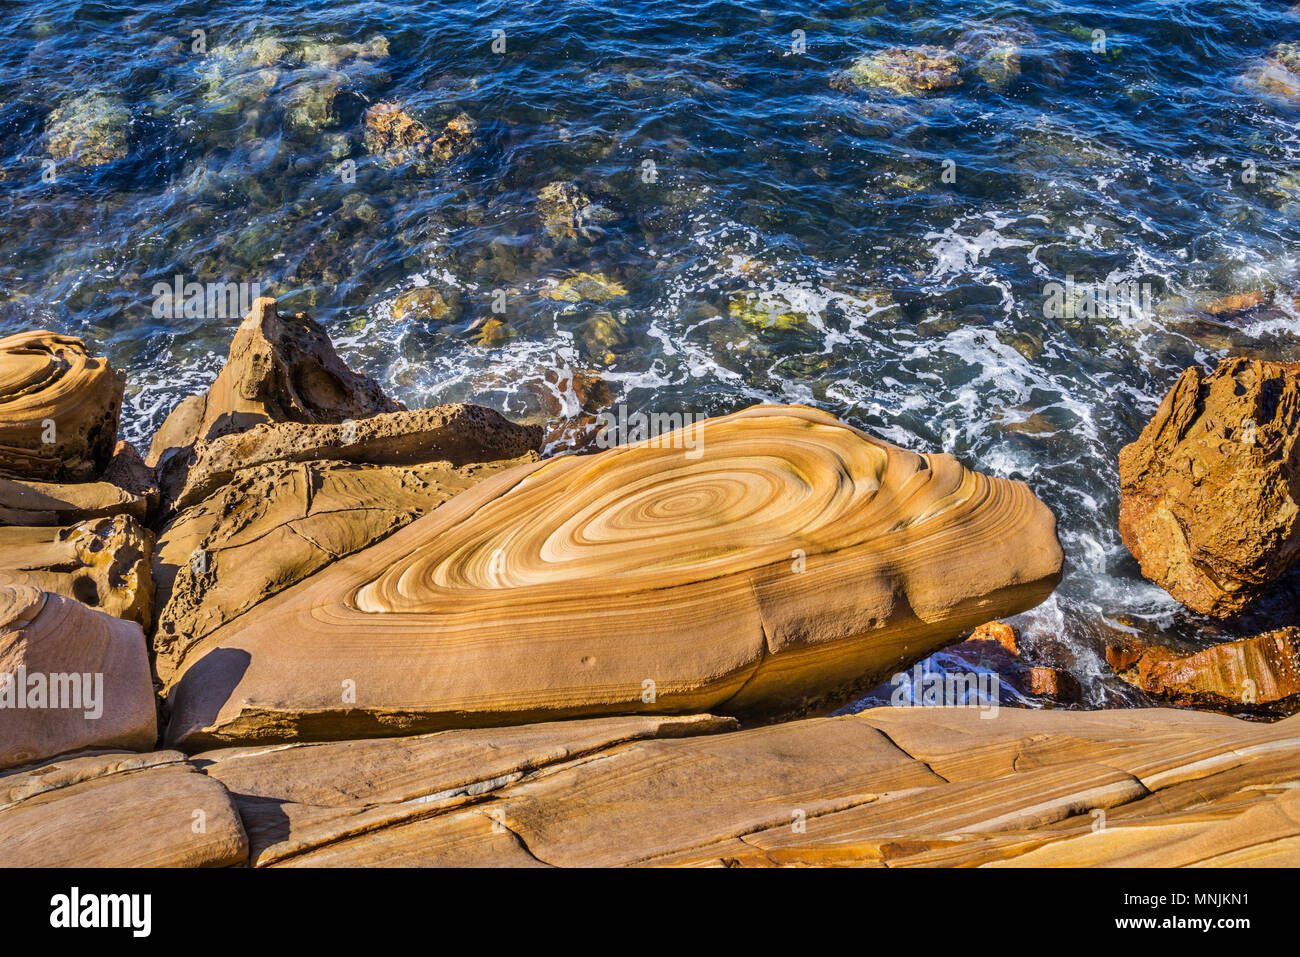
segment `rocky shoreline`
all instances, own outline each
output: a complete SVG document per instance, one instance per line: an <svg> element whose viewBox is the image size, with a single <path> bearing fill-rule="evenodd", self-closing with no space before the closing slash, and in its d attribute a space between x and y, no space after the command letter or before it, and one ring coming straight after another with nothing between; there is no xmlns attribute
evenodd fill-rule
<svg viewBox="0 0 1300 957"><path fill-rule="evenodd" d="M1292 714L1300 704L1300 634L1294 622L1190 653L1135 634L1117 634L1105 656L1118 677L1171 704L1216 710L1035 711L975 708L886 708L822 717L934 653L964 640L988 646L1002 676L1046 700L1077 701L1079 680L999 621L1044 602L1060 580L1063 560L1053 514L1024 483L982 475L948 455L911 453L807 406L757 406L610 449L543 457L552 423L515 424L489 408L464 403L408 411L347 366L317 322L260 298L240 325L216 382L173 409L144 457L116 436L124 379L78 339L39 331L0 339L0 794L0 843L17 865L634 864L1223 864L1291 862L1300 826L1289 804L1296 720L1241 722ZM1196 612L1225 619L1255 607L1300 559L1300 366L1231 356L1209 374L1189 368L1119 463L1120 532L1145 574ZM447 135L411 146L436 155ZM600 383L583 384L596 413Z"/></svg>

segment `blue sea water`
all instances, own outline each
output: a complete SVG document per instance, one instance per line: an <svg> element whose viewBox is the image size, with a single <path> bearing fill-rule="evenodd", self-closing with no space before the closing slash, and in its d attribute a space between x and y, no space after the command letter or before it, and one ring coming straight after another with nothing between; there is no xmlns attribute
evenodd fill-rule
<svg viewBox="0 0 1300 957"><path fill-rule="evenodd" d="M1135 436L1181 370L1231 352L1300 360L1296 213L1300 210L1300 100L1270 81L1266 59L1277 44L1300 38L1300 9L1281 2L813 2L631 2L355 3L16 2L0 9L0 335L42 326L82 335L128 374L124 434L143 445L176 401L207 386L220 366L238 317L157 317L154 285L185 280L251 284L322 321L346 359L411 407L472 398L518 418L577 411L576 396L552 394L569 369L598 375L629 410L723 414L759 401L810 403L910 449L949 451L983 472L1025 479L1058 515L1068 566L1064 585L1045 606L1017 620L1037 658L1072 668L1093 707L1141 700L1110 676L1099 652L1112 629L1161 629L1195 645L1213 633L1142 577L1118 538L1116 453ZM364 111L391 102L437 135L462 112L475 124L472 146L444 163L385 163L365 146ZM859 57L918 43L966 52L960 86L920 93L844 80ZM1152 294L1137 310L1111 317L1045 315L1049 283L1139 283ZM49 161L74 123L86 122L106 162ZM1246 315L1208 316L1213 299L1262 290L1273 302ZM587 212L577 229L546 221L556 183ZM606 292L570 300L553 297L575 272L600 276ZM395 308L412 288L437 290L446 314ZM935 667L972 667L949 652Z"/></svg>

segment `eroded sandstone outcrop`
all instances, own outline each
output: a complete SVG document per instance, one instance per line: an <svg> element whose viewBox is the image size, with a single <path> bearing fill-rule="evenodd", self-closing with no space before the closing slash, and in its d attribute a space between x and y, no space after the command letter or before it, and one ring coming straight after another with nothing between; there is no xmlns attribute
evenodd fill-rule
<svg viewBox="0 0 1300 957"><path fill-rule="evenodd" d="M155 536L128 515L116 515L61 528L41 527L0 527L0 585L28 585L74 599L90 607L140 624L146 631L150 628L153 593L151 557Z"/></svg>
<svg viewBox="0 0 1300 957"><path fill-rule="evenodd" d="M1300 365L1229 357L1206 377L1196 367L1184 371L1138 439L1120 452L1119 467L1122 498L1119 523L1122 539L1141 565L1143 573L1192 610L1219 618L1236 613L1256 599L1300 557Z"/></svg>
<svg viewBox="0 0 1300 957"><path fill-rule="evenodd" d="M92 519L117 515L128 515L139 521L144 521L151 507L149 495L134 493L108 481L77 483L52 483L0 478L0 526L15 525L65 525Z"/></svg>
<svg viewBox="0 0 1300 957"><path fill-rule="evenodd" d="M614 750L635 741L682 738L736 729L735 719L698 715L685 717L623 717L547 723L497 729L478 729L401 738L370 739L315 745L293 745L269 751L262 748L230 748L196 755L191 762L227 788L238 808L250 839L250 864L265 866L320 849L352 836L369 836L443 812L480 803L482 797L528 776ZM536 865L504 828L492 829L490 820L479 837L489 839L501 856L500 863ZM447 850L471 860L478 849L473 834L464 848ZM385 839L381 836L374 846L375 862Z"/></svg>
<svg viewBox="0 0 1300 957"><path fill-rule="evenodd" d="M812 408L759 406L670 436L589 456L566 456L501 471L401 531L271 599L193 646L170 689L170 741L188 748L224 741L304 740L546 720L586 715L702 711L773 714L821 706L927 655L983 621L1031 608L1048 595L1059 579L1062 558L1052 515L1023 484L972 473L948 455L918 455L872 438Z"/></svg>
<svg viewBox="0 0 1300 957"><path fill-rule="evenodd" d="M114 371L106 360L90 355L81 339L46 331L36 331L0 338L0 473L15 479L84 483L102 474L114 451L125 377Z"/></svg>
<svg viewBox="0 0 1300 957"><path fill-rule="evenodd" d="M11 866L476 866L1296 866L1300 861L1300 716L1267 725L1198 712L1151 709L1093 712L1003 709L993 721L979 708L897 707L740 730L733 719L711 715L603 718L451 731L409 737L225 748L185 758L180 752L74 754L0 774L0 843Z"/></svg>
<svg viewBox="0 0 1300 957"><path fill-rule="evenodd" d="M438 462L406 466L362 465L340 461L307 462L275 461L237 471L230 481L197 504L181 512L162 532L153 560L159 612L154 644L158 677L167 682L189 647L261 602L332 563L383 538L500 469L536 459L535 453L515 459L459 466Z"/></svg>
<svg viewBox="0 0 1300 957"><path fill-rule="evenodd" d="M41 526L67 525L104 517L127 515L140 522L146 522L159 503L159 490L154 470L146 466L132 445L120 440L98 481L62 483L0 478L0 526L14 525Z"/></svg>
<svg viewBox="0 0 1300 957"><path fill-rule="evenodd" d="M193 506L233 479L239 470L276 462L287 463L326 460L383 465L446 462L455 466L514 458L538 451L542 438L541 427L513 424L494 410L481 406L458 403L423 409L380 414L335 425L306 425L285 421L258 426L240 434L222 437L205 444L199 451L175 500L178 510Z"/></svg>
<svg viewBox="0 0 1300 957"><path fill-rule="evenodd" d="M263 423L293 422L313 424L336 423L402 409L401 405L389 399L374 380L351 371L335 351L325 331L306 314L279 316L274 298L259 298L235 332L227 362L205 395L189 397L178 404L154 436L147 463L162 468L165 495L181 487L192 451L221 436L238 433Z"/></svg>
<svg viewBox="0 0 1300 957"><path fill-rule="evenodd" d="M143 634L139 625L95 611L70 598L24 585L0 585L0 703L0 768L25 764L77 749L102 746L145 751L154 746L157 735L155 703Z"/></svg>

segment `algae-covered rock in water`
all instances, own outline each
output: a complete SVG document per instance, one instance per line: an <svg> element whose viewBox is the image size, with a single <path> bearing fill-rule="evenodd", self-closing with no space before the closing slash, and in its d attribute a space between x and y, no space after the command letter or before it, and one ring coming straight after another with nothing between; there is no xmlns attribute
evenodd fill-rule
<svg viewBox="0 0 1300 957"><path fill-rule="evenodd" d="M446 319L450 313L450 308L441 293L429 286L419 286L403 292L394 300L391 308L392 318L396 321L440 321Z"/></svg>
<svg viewBox="0 0 1300 957"><path fill-rule="evenodd" d="M984 26L968 29L954 42L954 51L970 65L973 72L993 88L1001 90L1009 86L1021 73L1021 60L1024 44L1030 41L1030 36L1018 30L997 26Z"/></svg>
<svg viewBox="0 0 1300 957"><path fill-rule="evenodd" d="M335 109L335 101L346 78L337 74L322 77L309 77L296 82L286 94L285 116L289 124L300 132L311 133L336 124L338 119Z"/></svg>
<svg viewBox="0 0 1300 957"><path fill-rule="evenodd" d="M784 331L793 331L807 325L807 314L793 310L785 303L772 298L764 298L751 293L734 295L729 304L729 315L753 329Z"/></svg>
<svg viewBox="0 0 1300 957"><path fill-rule="evenodd" d="M610 280L602 273L577 272L564 278L554 285L543 290L541 294L544 298L558 301L571 302L591 301L596 302L605 302L611 299L627 295L627 289L617 282Z"/></svg>
<svg viewBox="0 0 1300 957"><path fill-rule="evenodd" d="M600 310L593 315L576 330L576 337L584 354L593 361L605 365L615 362L620 354L626 353L631 347L632 341L627 331L617 317L607 310Z"/></svg>
<svg viewBox="0 0 1300 957"><path fill-rule="evenodd" d="M1267 94L1291 101L1300 99L1300 43L1288 42L1276 44L1262 60L1257 61L1245 73L1244 80L1246 85Z"/></svg>
<svg viewBox="0 0 1300 957"><path fill-rule="evenodd" d="M502 345L512 337L513 333L507 324L500 320L494 319L487 319L479 327L474 339L475 344L484 348L490 348Z"/></svg>
<svg viewBox="0 0 1300 957"><path fill-rule="evenodd" d="M467 114L461 113L448 122L442 133L435 138L431 130L425 125L411 116L398 103L386 102L369 107L364 116L364 142L367 150L379 158L383 166L394 167L410 163L422 170L438 165L444 165L474 148L476 124Z"/></svg>
<svg viewBox="0 0 1300 957"><path fill-rule="evenodd" d="M894 47L861 57L846 70L847 79L859 87L882 87L900 93L914 95L936 90L954 88L962 83L963 58L953 50L933 45L920 45L908 47Z"/></svg>
<svg viewBox="0 0 1300 957"><path fill-rule="evenodd" d="M46 149L50 157L82 167L98 166L124 158L128 153L127 134L130 115L121 98L117 96L96 91L65 101L51 113L46 122L47 142Z"/></svg>
<svg viewBox="0 0 1300 957"><path fill-rule="evenodd" d="M556 181L543 186L538 194L537 203L538 214L546 231L553 236L564 238L588 237L600 231L600 223L612 221L617 218L616 214L605 206L595 202L574 183L566 181Z"/></svg>

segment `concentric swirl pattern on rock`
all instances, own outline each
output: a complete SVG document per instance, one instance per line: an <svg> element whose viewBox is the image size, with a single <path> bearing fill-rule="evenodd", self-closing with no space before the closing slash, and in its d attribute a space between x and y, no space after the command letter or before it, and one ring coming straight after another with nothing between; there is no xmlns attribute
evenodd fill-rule
<svg viewBox="0 0 1300 957"><path fill-rule="evenodd" d="M106 467L114 447L123 392L124 377L114 372L106 360L89 355L82 340L42 330L0 338L0 470L22 478L86 481L97 476Z"/></svg>
<svg viewBox="0 0 1300 957"><path fill-rule="evenodd" d="M187 746L219 741L338 737L533 721L593 714L710 711L769 714L817 706L878 681L984 621L1022 611L1045 599L1059 579L1061 556L1052 513L1022 484L972 473L947 455L922 456L876 440L822 412L802 407L759 406L700 424L695 434L511 468L454 498L436 512L257 607L191 649L172 688L171 740Z"/></svg>
<svg viewBox="0 0 1300 957"><path fill-rule="evenodd" d="M601 456L559 459L522 481L509 498L485 505L473 526L461 526L406 566L390 569L358 595L357 607L365 611L433 611L447 601L446 589L493 589L554 584L566 588L587 575L618 581L620 587L661 586L665 575L688 580L734 574L791 559L790 542L798 536L823 538L823 550L851 541L862 513L878 490L889 456L845 429L813 426L804 434L792 435L779 451L756 449L746 431L703 430L708 459L695 463L670 448L626 447Z"/></svg>

